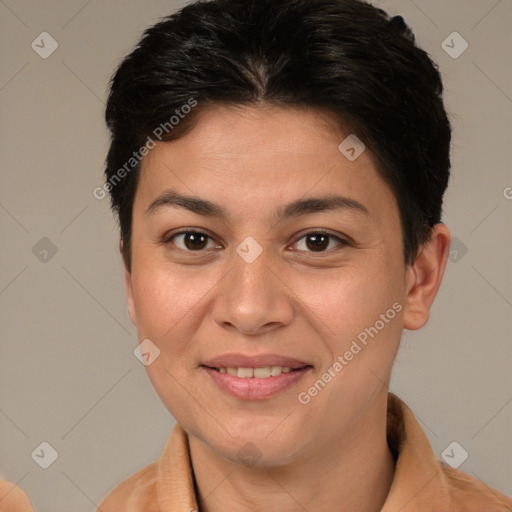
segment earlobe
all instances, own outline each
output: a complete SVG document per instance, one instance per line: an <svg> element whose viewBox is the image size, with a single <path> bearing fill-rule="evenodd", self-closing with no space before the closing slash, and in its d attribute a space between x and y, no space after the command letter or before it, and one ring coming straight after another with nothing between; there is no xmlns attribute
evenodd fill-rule
<svg viewBox="0 0 512 512"><path fill-rule="evenodd" d="M131 321L134 326L137 326L137 319L133 297L133 292L131 275L131 271L127 268L123 250L123 242L121 238L119 248L122 258L124 265L124 279L125 291L127 299L128 309L128 313Z"/></svg>
<svg viewBox="0 0 512 512"><path fill-rule="evenodd" d="M404 328L411 330L419 329L425 325L429 318L429 311L441 285L449 253L450 237L449 229L443 224L438 224L433 227L430 238L421 248L414 262L407 270L407 284L404 319Z"/></svg>

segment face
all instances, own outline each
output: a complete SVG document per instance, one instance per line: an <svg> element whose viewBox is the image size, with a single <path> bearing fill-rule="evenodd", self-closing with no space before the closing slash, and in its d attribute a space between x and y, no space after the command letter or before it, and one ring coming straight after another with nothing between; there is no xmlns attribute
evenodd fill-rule
<svg viewBox="0 0 512 512"><path fill-rule="evenodd" d="M149 338L161 353L146 369L153 384L167 408L188 433L225 458L236 460L239 450L251 441L263 455L262 463L273 465L314 455L348 433L386 386L408 312L406 301L411 286L410 273L404 263L400 219L396 201L388 185L378 175L369 148L352 162L337 148L349 133L342 133L324 113L293 109L216 107L202 112L195 127L185 136L173 142L159 143L144 159L134 204L131 271L125 274L131 316L141 341ZM243 378L252 371L238 368L258 368L256 377Z"/></svg>

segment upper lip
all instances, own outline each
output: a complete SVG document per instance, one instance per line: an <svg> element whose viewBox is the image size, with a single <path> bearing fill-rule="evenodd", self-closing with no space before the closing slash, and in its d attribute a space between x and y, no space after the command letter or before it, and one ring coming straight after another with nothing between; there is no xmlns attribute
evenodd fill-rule
<svg viewBox="0 0 512 512"><path fill-rule="evenodd" d="M211 368L221 368L234 367L255 368L271 366L276 366L289 367L295 369L311 365L305 362L286 356L275 354L265 354L247 355L230 353L215 357L202 363L203 366L207 366Z"/></svg>

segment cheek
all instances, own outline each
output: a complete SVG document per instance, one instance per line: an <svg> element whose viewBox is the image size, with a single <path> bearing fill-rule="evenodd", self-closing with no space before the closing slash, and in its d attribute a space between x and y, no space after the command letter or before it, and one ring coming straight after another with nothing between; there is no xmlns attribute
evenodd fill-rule
<svg viewBox="0 0 512 512"><path fill-rule="evenodd" d="M200 325L204 307L208 303L209 292L213 291L218 280L208 272L202 272L197 269L189 271L185 271L169 267L161 263L155 262L150 265L140 265L133 269L132 278L134 302L137 316L139 337L151 339L162 351L171 352L175 355L183 352L188 342Z"/></svg>
<svg viewBox="0 0 512 512"><path fill-rule="evenodd" d="M138 335L140 340L149 339L160 349L159 356L145 368L154 388L162 401L173 415L181 417L182 409L187 410L185 403L188 396L183 390L181 383L185 382L193 363L190 352L194 335L200 323L199 316L202 303L201 299L207 292L208 282L183 277L175 271L159 268L158 264L135 267L132 276L134 301L138 323Z"/></svg>
<svg viewBox="0 0 512 512"><path fill-rule="evenodd" d="M341 396L349 411L357 410L362 404L366 403L388 378L396 355L403 327L403 303L402 288L399 284L400 269L398 265L385 275L366 265L359 268L344 269L335 279L315 280L314 293L305 284L302 293L307 307L313 314L308 314L314 323L314 330L319 332L327 350L320 370L307 385L315 386L316 379L330 378L334 373L333 383L328 385L329 391L317 399L316 406L334 410ZM338 367L332 367L337 360ZM347 412L338 412L343 416ZM338 422L340 416L335 415Z"/></svg>
<svg viewBox="0 0 512 512"><path fill-rule="evenodd" d="M395 302L403 303L404 297L403 283L401 282L399 269L390 269L385 273L366 265L359 267L346 268L337 273L310 279L302 277L295 280L294 290L308 308L314 312L316 318L320 320L332 338L334 334L342 334L337 339L342 341L348 336L353 336L365 328L374 324L379 318L383 314L392 307ZM400 308L396 307L393 311L393 319L395 319L394 313ZM398 325L400 321L397 314L398 322L393 322Z"/></svg>

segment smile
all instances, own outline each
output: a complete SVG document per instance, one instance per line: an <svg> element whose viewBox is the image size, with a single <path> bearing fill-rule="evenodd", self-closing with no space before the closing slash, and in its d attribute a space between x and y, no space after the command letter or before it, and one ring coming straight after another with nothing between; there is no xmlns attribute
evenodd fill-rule
<svg viewBox="0 0 512 512"><path fill-rule="evenodd" d="M270 366L253 368L247 367L221 367L215 368L202 365L201 367L220 390L230 395L240 399L249 400L260 400L270 398L290 387L301 379L312 367L311 365L293 369L285 366Z"/></svg>
<svg viewBox="0 0 512 512"><path fill-rule="evenodd" d="M213 368L221 373L225 373L242 378L266 378L279 376L283 373L287 373L295 370L290 367L284 366L267 366L265 367L254 368L246 367L227 367Z"/></svg>

